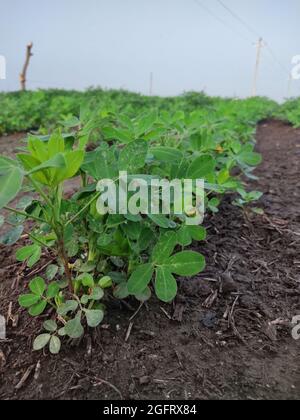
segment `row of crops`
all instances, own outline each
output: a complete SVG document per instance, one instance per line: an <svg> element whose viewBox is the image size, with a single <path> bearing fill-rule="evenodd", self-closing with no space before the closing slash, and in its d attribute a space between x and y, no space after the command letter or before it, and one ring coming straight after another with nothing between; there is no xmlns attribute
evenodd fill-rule
<svg viewBox="0 0 300 420"><path fill-rule="evenodd" d="M43 276L30 280L28 293L19 297L19 303L35 318L47 312L49 319L43 323L44 332L35 339L34 347L37 351L49 345L50 353L57 354L65 337L78 340L84 333L86 328L95 328L103 321L111 299L135 299L142 303L148 301L152 295L166 303L172 302L177 294L177 276L189 278L200 273L205 269L205 258L201 253L189 250L192 242L199 242L199 250L205 246L206 232L204 226L187 223L198 214L196 206L182 214L175 213L175 202L179 198L172 196L170 213L157 215L143 210L142 203L138 213L100 214L98 208L100 194L97 186L100 180L109 178L120 188L120 171L127 171L129 179L138 178L150 184L152 180L203 179L205 183L204 205L209 213L217 213L224 194L231 194L233 203L242 208L249 205L255 213L260 211L254 203L262 196L260 192L248 190L244 182L247 177L254 178L253 171L261 161L261 156L255 152L254 136L257 122L279 111L279 107L268 99L226 100L193 93L174 98L148 98L124 92L106 92L92 90L84 93L48 91L8 94L0 94L0 126L3 133L34 130L27 138L15 160L0 156L0 209L6 210L7 217L0 216L0 225L6 222L11 228L0 239L4 245L14 245L25 232L30 240L16 251L17 260L26 264L30 270L36 268L45 254L54 259ZM64 195L65 182L76 178L76 191L71 198ZM23 197L15 205L15 200L21 192ZM161 193L159 199L162 208L165 204Z"/></svg>
<svg viewBox="0 0 300 420"><path fill-rule="evenodd" d="M169 98L147 97L124 91L106 91L92 89L84 92L52 90L30 92L0 93L0 135L43 128L56 128L59 123L75 115L79 118L80 108L85 108L104 110L125 115L132 118L150 110L165 111L173 114L178 111L189 113L202 110L204 122L209 112L210 120L227 119L236 119L248 126L249 121L253 125L260 119L279 111L279 107L275 102L262 98L254 98L246 100L234 100L209 97L202 93L188 93L181 96Z"/></svg>

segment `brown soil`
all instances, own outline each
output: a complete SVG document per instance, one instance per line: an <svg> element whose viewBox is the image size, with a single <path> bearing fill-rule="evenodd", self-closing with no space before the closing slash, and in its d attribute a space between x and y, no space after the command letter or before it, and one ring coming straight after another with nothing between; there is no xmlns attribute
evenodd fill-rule
<svg viewBox="0 0 300 420"><path fill-rule="evenodd" d="M230 197L224 200L220 213L206 221L209 233L208 242L199 248L207 256L207 271L191 280L180 279L180 293L174 305L161 305L154 299L137 314L129 339L125 339L133 312L122 304L112 305L102 327L86 336L77 346L65 345L59 357L32 352L32 342L40 327L40 320L33 320L18 308L17 295L24 291L30 275L21 275L21 265L16 265L12 249L0 249L0 313L6 316L11 301L13 315L19 315L18 327L13 328L10 322L8 329L8 340L0 343L0 399L121 399L171 400L184 399L300 399L300 341L293 340L291 334L291 319L300 313L300 185L299 180L300 132L282 123L270 121L260 125L257 133L258 149L263 153L264 162L256 172L261 179L252 183L252 187L262 190L265 194L261 204L265 209L265 216L246 216L238 209L232 206ZM26 373L30 373L20 389L15 388ZM19 290L10 286L19 274Z"/></svg>
<svg viewBox="0 0 300 420"><path fill-rule="evenodd" d="M0 137L0 154L2 154L7 156L12 157L17 153L17 149L23 146L22 141L26 136L26 134L22 133L16 133L18 134Z"/></svg>

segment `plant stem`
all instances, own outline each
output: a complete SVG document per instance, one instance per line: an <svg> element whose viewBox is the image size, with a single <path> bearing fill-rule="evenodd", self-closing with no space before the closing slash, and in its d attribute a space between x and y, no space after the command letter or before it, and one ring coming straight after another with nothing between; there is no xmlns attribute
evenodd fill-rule
<svg viewBox="0 0 300 420"><path fill-rule="evenodd" d="M32 238L32 240L38 243L42 246L46 248L50 248L49 247L33 235L34 234L28 233L29 238Z"/></svg>
<svg viewBox="0 0 300 420"><path fill-rule="evenodd" d="M34 187L45 201L52 209L54 211L55 211L55 207L54 206L50 200L40 187L34 180L31 176L28 176L29 179Z"/></svg>
<svg viewBox="0 0 300 420"><path fill-rule="evenodd" d="M45 223L47 223L48 222L38 217L30 215L24 212L16 210L16 209L5 206L4 209L8 211L24 217L34 220L38 222Z"/></svg>
<svg viewBox="0 0 300 420"><path fill-rule="evenodd" d="M66 223L66 227L67 226L70 224L80 216L92 203L100 197L101 193L99 193L95 195L81 210Z"/></svg>
<svg viewBox="0 0 300 420"><path fill-rule="evenodd" d="M32 240L37 242L38 243L42 246L47 248L47 245L45 244L37 238L31 233L28 232L24 230L24 233L31 239L32 237ZM11 223L6 221L6 223L10 226L15 227L17 226Z"/></svg>
<svg viewBox="0 0 300 420"><path fill-rule="evenodd" d="M59 255L63 263L65 271L66 276L68 281L69 286L69 290L73 295L74 291L73 283L72 278L72 274L69 265L69 261L66 253L64 243L62 239L59 244Z"/></svg>
<svg viewBox="0 0 300 420"><path fill-rule="evenodd" d="M87 186L87 174L83 172L81 172L81 180L82 186L83 188Z"/></svg>

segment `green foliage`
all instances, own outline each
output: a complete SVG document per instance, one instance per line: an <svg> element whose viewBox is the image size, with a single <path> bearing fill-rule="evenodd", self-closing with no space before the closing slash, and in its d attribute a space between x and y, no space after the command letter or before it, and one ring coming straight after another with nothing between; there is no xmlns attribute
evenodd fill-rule
<svg viewBox="0 0 300 420"><path fill-rule="evenodd" d="M178 97L165 98L155 97L146 97L132 92L97 89L91 89L84 92L57 90L42 90L31 92L0 93L0 135L17 132L42 129L41 131L57 128L58 124L72 131L84 123L86 131L82 133L82 142L85 142L86 133L95 123L90 120L91 115L96 115L98 119L103 121L103 134L106 140L117 140L125 144L131 141L139 139L142 135L151 139L161 137L162 131L159 127L153 128L158 119L157 112L171 112L175 115L171 120L168 116L164 119L168 124L168 128L180 128L180 119L182 112L191 113L200 111L203 115L203 124L211 114L214 121L219 121L221 125L232 125L244 135L252 131L257 122L275 115L292 112L294 105L287 102L287 106L280 107L274 102L265 98L252 98L244 100L213 98L209 97L203 93L190 92ZM118 126L111 124L110 115L111 111L121 116ZM136 121L132 120L142 111L144 117ZM82 105L80 112L78 104Z"/></svg>
<svg viewBox="0 0 300 420"><path fill-rule="evenodd" d="M8 219L12 229L0 238L0 242L11 246L22 236L24 221L31 220L28 243L16 252L16 259L32 269L38 262L46 249L55 257L54 263L48 266L44 278L38 277L29 283L30 293L20 296L19 303L34 317L51 311L51 319L43 324L45 332L35 339L34 350L48 348L52 354L58 354L64 337L79 339L87 328L96 328L104 319L107 300L113 295L117 300L133 297L142 303L149 300L154 292L161 301L169 303L177 296L177 276L192 277L205 269L205 259L201 253L185 250L195 241L206 241L206 232L204 226L190 226L186 223L188 215L176 215L173 198L170 215L135 214L99 215L96 204L98 199L97 181L107 178L114 179L120 189L119 171L128 171L129 179L138 176L149 184L152 179L205 179L205 205L208 210L216 213L224 194L235 193L235 205L242 206L260 198L260 192L246 192L241 176L253 177L252 171L262 159L254 150L254 135L256 122L270 114L275 106L272 102L257 98L245 101L223 100L207 97L203 94L188 94L178 98L147 98L123 92L88 91L84 93L41 92L21 94L0 95L0 125L3 132L14 130L38 128L42 124L50 129L50 135L41 134L29 135L22 150L15 160L0 156L0 207L13 213L13 218ZM77 178L82 184L72 197L66 197L64 191L65 182ZM20 191L30 193L30 197L22 199L15 208L7 207L17 196ZM91 106L83 105L79 114L76 106L82 94ZM11 111L18 102L24 111ZM89 151L91 142L94 150ZM5 222L1 216L0 225Z"/></svg>
<svg viewBox="0 0 300 420"><path fill-rule="evenodd" d="M274 116L277 118L290 123L297 128L299 128L300 126L300 100L299 98L295 98L287 101L278 108Z"/></svg>

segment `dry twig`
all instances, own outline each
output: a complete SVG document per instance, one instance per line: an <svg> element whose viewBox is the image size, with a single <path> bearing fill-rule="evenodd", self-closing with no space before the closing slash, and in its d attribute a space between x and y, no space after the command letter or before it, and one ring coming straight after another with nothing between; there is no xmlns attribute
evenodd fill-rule
<svg viewBox="0 0 300 420"><path fill-rule="evenodd" d="M21 90L24 91L26 90L26 79L28 67L29 67L30 59L33 55L32 53L33 43L31 43L27 45L26 52L26 56L25 63L23 67L22 73L20 74L20 78Z"/></svg>

